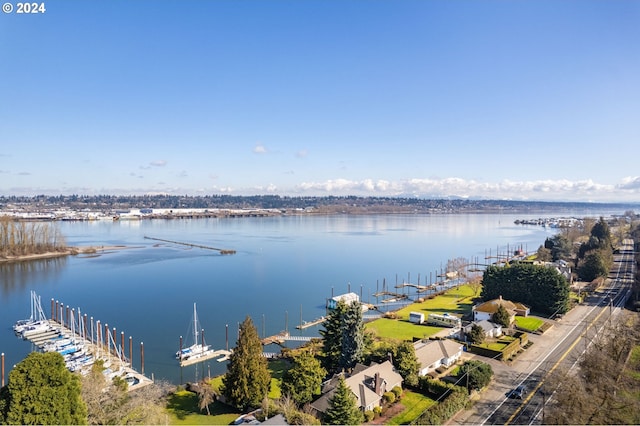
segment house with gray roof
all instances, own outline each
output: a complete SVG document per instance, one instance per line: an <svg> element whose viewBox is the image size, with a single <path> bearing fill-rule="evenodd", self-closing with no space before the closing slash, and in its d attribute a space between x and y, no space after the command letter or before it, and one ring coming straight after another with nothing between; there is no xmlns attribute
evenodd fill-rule
<svg viewBox="0 0 640 426"><path fill-rule="evenodd" d="M386 361L381 364L373 364L367 367L360 364L355 367L352 373L348 376L345 375L345 383L356 398L358 407L363 411L372 410L377 406L381 406L382 396L397 386L402 387L403 379L395 369L390 361ZM329 407L329 402L335 392L340 376L337 375L323 385L322 396L310 404L313 410L320 414L324 414Z"/></svg>
<svg viewBox="0 0 640 426"><path fill-rule="evenodd" d="M419 375L424 376L442 366L448 367L456 363L458 359L462 356L463 348L462 344L449 339L442 339L444 340L416 341L414 345L416 356L420 364Z"/></svg>

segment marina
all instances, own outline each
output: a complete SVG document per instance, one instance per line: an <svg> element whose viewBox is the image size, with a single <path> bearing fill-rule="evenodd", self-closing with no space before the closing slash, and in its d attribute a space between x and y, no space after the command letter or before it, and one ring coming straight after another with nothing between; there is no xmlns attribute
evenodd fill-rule
<svg viewBox="0 0 640 426"><path fill-rule="evenodd" d="M154 382L132 367L132 342L130 337L129 346L129 359L124 356L125 345L123 332L121 332L121 342L119 347L116 341L116 328L111 332L105 323L104 333L99 321L95 322L91 319L91 328L87 329L87 315L82 316L79 309L71 309L67 306L67 315L65 320L64 313L64 306L57 302L51 301L52 308L51 319L46 317L41 304L41 297L31 290L31 316L27 319L17 321L13 328L15 335L29 341L41 352L59 352L64 358L65 364L70 371L86 375L97 360L101 360L105 369L103 373L109 380L117 376L128 382L128 390L138 389ZM142 373L144 371L144 350L141 342Z"/></svg>

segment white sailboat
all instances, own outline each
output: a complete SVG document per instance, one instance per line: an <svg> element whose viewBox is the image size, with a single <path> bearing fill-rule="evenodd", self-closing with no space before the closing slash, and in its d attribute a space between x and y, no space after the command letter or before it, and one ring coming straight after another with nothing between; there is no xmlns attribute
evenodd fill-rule
<svg viewBox="0 0 640 426"><path fill-rule="evenodd" d="M201 338L201 342L198 342L198 330L200 330L196 308L196 303L194 303L193 308L193 344L185 348L181 347L179 351L176 352L176 358L181 362L189 360L192 360L203 357L210 354L215 351L210 346L205 344L204 337Z"/></svg>

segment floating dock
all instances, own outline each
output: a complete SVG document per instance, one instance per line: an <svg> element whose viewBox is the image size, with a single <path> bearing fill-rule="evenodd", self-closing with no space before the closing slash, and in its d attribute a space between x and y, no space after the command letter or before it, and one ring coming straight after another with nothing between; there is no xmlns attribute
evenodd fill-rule
<svg viewBox="0 0 640 426"><path fill-rule="evenodd" d="M228 360L230 355L231 355L231 351L220 349L222 350L216 350L209 352L197 357L191 357L180 361L180 366L183 367L206 361L211 359L220 358L216 361L221 362Z"/></svg>
<svg viewBox="0 0 640 426"><path fill-rule="evenodd" d="M326 321L326 317L322 316L322 317L315 319L311 321L305 321L301 324L296 326L296 329L300 329L300 330L315 326L325 322Z"/></svg>
<svg viewBox="0 0 640 426"><path fill-rule="evenodd" d="M43 352L47 343L53 343L57 340L66 340L67 344L57 349L61 355L72 354L77 357L76 362L66 361L68 369L86 375L96 360L102 360L106 369L103 373L108 380L119 376L128 383L128 390L135 390L154 382L144 375L144 346L141 342L141 373L133 369L131 360L132 356L132 339L129 337L129 358L125 358L124 351L125 345L124 332L121 332L120 344L118 348L115 328L111 331L106 323L102 328L99 320L94 323L92 316L89 324L86 313L82 317L79 310L71 309L67 305L65 318L63 305L58 302L51 301L51 319L47 319L42 308L39 297L32 290L31 295L31 316L29 320L18 321L14 330L17 336L29 341ZM32 326L35 322L40 323L38 327ZM77 363L83 357L83 362Z"/></svg>

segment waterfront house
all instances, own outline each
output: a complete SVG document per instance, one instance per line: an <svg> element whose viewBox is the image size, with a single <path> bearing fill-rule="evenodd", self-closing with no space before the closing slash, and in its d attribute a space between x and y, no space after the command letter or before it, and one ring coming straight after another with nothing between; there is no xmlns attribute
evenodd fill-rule
<svg viewBox="0 0 640 426"><path fill-rule="evenodd" d="M462 334L461 338L466 341L466 337L471 331L473 325L479 325L483 330L485 338L495 338L500 337L503 333L501 325L492 322L488 320L482 320L470 324L462 328Z"/></svg>
<svg viewBox="0 0 640 426"><path fill-rule="evenodd" d="M363 411L372 410L376 407L382 405L382 398L385 392L390 392L395 386L402 387L403 379L395 369L390 361L385 361L384 363L367 366L359 364L353 370L349 376L345 375L345 382L353 394L356 398L358 407ZM339 379L340 375L336 375L322 386L322 396L311 404L311 408L318 414L324 414L329 407L329 402L335 392Z"/></svg>
<svg viewBox="0 0 640 426"><path fill-rule="evenodd" d="M501 295L499 298L495 299L476 305L472 307L473 319L476 322L484 320L491 320L494 313L498 310L499 306L502 306L506 309L510 316L510 323L514 322L516 314L517 315L525 317L529 315L530 309L526 306L520 303L503 299Z"/></svg>
<svg viewBox="0 0 640 426"><path fill-rule="evenodd" d="M420 365L419 375L424 376L442 366L448 367L456 363L463 353L463 345L453 340L447 339L442 340L418 341L414 343L416 357Z"/></svg>

